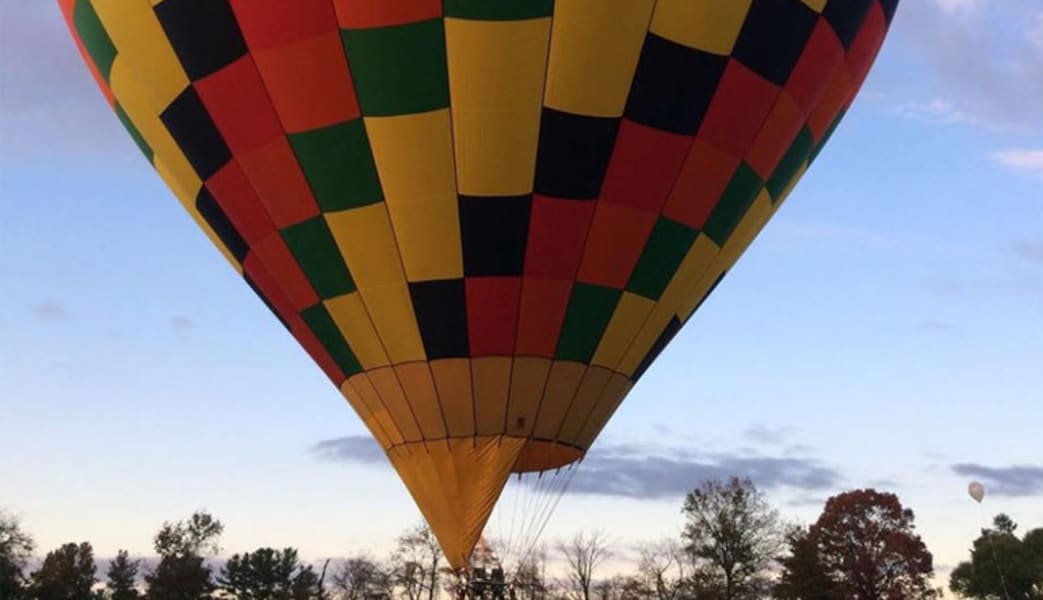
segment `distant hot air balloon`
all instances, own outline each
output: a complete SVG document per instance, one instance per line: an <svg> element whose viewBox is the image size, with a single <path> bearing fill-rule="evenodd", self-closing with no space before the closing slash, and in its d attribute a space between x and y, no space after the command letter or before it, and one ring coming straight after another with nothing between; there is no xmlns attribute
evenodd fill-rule
<svg viewBox="0 0 1043 600"><path fill-rule="evenodd" d="M968 492L971 498L980 504L983 500L985 493L985 489L983 484L979 482L975 481L969 484L968 488Z"/></svg>
<svg viewBox="0 0 1043 600"><path fill-rule="evenodd" d="M340 390L384 449L436 534L452 566L464 566L510 473L549 471L580 460L631 388L776 211L849 107L880 47L899 0L59 0L82 53L123 125L193 218Z"/></svg>

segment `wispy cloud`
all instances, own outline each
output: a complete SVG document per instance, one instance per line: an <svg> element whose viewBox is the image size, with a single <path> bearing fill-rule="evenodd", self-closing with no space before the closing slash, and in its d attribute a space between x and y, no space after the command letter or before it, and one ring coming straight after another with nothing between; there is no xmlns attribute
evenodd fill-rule
<svg viewBox="0 0 1043 600"><path fill-rule="evenodd" d="M1010 150L997 152L992 154L993 160L1003 166L1012 170L1025 173L1039 177L1043 177L1043 149L1021 149L1019 150Z"/></svg>
<svg viewBox="0 0 1043 600"><path fill-rule="evenodd" d="M775 235L796 239L813 241L831 244L852 245L877 249L886 249L893 248L898 245L897 241L885 234L871 230L844 224L801 221L789 219L779 219L773 223L773 231Z"/></svg>
<svg viewBox="0 0 1043 600"><path fill-rule="evenodd" d="M992 467L971 463L952 464L952 471L962 476L980 479L985 486L988 493L1000 496L1021 497L1032 496L1043 494L1043 466L1031 465L1015 465L1004 467Z"/></svg>
<svg viewBox="0 0 1043 600"><path fill-rule="evenodd" d="M756 424L743 432L743 437L751 441L767 445L782 445L786 440L789 435L795 431L793 428L785 427L771 427L761 424Z"/></svg>
<svg viewBox="0 0 1043 600"><path fill-rule="evenodd" d="M40 320L48 322L60 322L69 320L71 317L70 313L62 306L52 301L43 301L33 305L31 308L32 313Z"/></svg>
<svg viewBox="0 0 1043 600"><path fill-rule="evenodd" d="M310 452L316 457L323 461L352 462L366 464L387 464L386 454L376 442L369 436L347 436L339 438L321 441L310 448Z"/></svg>
<svg viewBox="0 0 1043 600"><path fill-rule="evenodd" d="M174 332L181 334L188 333L196 327L196 323L190 318L182 316L175 316L170 318L170 325Z"/></svg>
<svg viewBox="0 0 1043 600"><path fill-rule="evenodd" d="M1030 241L1015 241L1011 247L1012 252L1017 256L1025 260L1032 262L1043 263L1043 241L1034 242Z"/></svg>

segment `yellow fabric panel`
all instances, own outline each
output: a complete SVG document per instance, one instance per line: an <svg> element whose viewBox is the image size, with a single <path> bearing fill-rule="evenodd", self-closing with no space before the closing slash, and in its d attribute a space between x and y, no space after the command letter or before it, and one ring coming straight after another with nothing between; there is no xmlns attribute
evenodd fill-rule
<svg viewBox="0 0 1043 600"><path fill-rule="evenodd" d="M617 117L622 115L655 0L558 0L555 4L544 104L551 108L582 115L605 117Z"/></svg>
<svg viewBox="0 0 1043 600"><path fill-rule="evenodd" d="M592 366L586 372L568 412L562 424L562 428L557 437L559 441L573 445L578 445L579 435L607 386L614 372L606 368Z"/></svg>
<svg viewBox="0 0 1043 600"><path fill-rule="evenodd" d="M624 375L615 372L610 379L589 418L578 437L576 445L585 450L589 448L634 384Z"/></svg>
<svg viewBox="0 0 1043 600"><path fill-rule="evenodd" d="M805 4L817 12L821 14L829 0L802 0L804 4ZM835 0L841 2L849 1L851 0Z"/></svg>
<svg viewBox="0 0 1043 600"><path fill-rule="evenodd" d="M438 540L450 565L454 570L467 566L472 551L525 443L525 439L496 436L487 436L399 446L388 451L389 459L402 478ZM455 474L467 474L466 478Z"/></svg>
<svg viewBox="0 0 1043 600"><path fill-rule="evenodd" d="M209 225L194 208L194 200L199 188L197 187L194 191L190 192L181 187L181 182L177 180L174 173L161 158L157 156L154 161L154 167L161 178L168 186L180 203L186 207L192 206L192 210L187 210L189 215L211 242L238 273L242 274L242 266L225 246Z"/></svg>
<svg viewBox="0 0 1043 600"><path fill-rule="evenodd" d="M370 369L391 364L359 293L353 292L324 301L324 304L342 335L346 340L364 369Z"/></svg>
<svg viewBox="0 0 1043 600"><path fill-rule="evenodd" d="M426 362L414 362L393 367L403 388L408 403L411 407L425 439L437 439L446 437L446 428L438 396L430 370Z"/></svg>
<svg viewBox="0 0 1043 600"><path fill-rule="evenodd" d="M351 383L350 391L354 391L358 400L368 408L375 421L380 424L387 436L388 442L392 445L404 443L404 439L400 430L385 406L367 374L361 373L349 378L345 383ZM342 385L342 393L345 390Z"/></svg>
<svg viewBox="0 0 1043 600"><path fill-rule="evenodd" d="M389 117L365 117L364 121L391 219L399 244L406 275L410 281L457 278L463 274L450 118L448 108L431 112Z"/></svg>
<svg viewBox="0 0 1043 600"><path fill-rule="evenodd" d="M129 67L142 84L135 92L148 95L154 107L166 107L189 85L189 81L152 8L146 4L124 0L93 0L92 4L113 43L117 48L121 59L127 61Z"/></svg>
<svg viewBox="0 0 1043 600"><path fill-rule="evenodd" d="M384 367L366 372L381 400L388 410L407 442L423 440L423 435L395 372L391 367Z"/></svg>
<svg viewBox="0 0 1043 600"><path fill-rule="evenodd" d="M537 357L517 357L513 360L506 433L513 436L528 437L532 434L544 389L551 367L551 360Z"/></svg>
<svg viewBox="0 0 1043 600"><path fill-rule="evenodd" d="M401 261L388 213L383 203L376 203L364 207L334 212L326 213L325 218L340 251L358 288L363 289L400 283L405 280L401 265Z"/></svg>
<svg viewBox="0 0 1043 600"><path fill-rule="evenodd" d="M471 362L474 395L475 417L478 435L503 435L511 375L511 357L475 357Z"/></svg>
<svg viewBox="0 0 1043 600"><path fill-rule="evenodd" d="M722 257L725 262L724 270L730 268L748 247L770 218L775 210L769 194L765 188L757 197L741 220L722 250Z"/></svg>
<svg viewBox="0 0 1043 600"><path fill-rule="evenodd" d="M656 302L642 296L628 292L624 292L620 300L590 363L615 369L634 337L638 332L652 310Z"/></svg>
<svg viewBox="0 0 1043 600"><path fill-rule="evenodd" d="M551 19L492 21L446 18L445 25L457 181L460 194L480 196L522 195L532 192Z"/></svg>
<svg viewBox="0 0 1043 600"><path fill-rule="evenodd" d="M353 385L350 380L346 380L341 384L340 389L342 394L346 400L359 416L377 441L386 451L392 444L383 427L368 406L362 400L362 395Z"/></svg>
<svg viewBox="0 0 1043 600"><path fill-rule="evenodd" d="M718 55L729 55L735 44L751 4L751 0L658 0L649 30L657 35L688 47L694 48Z"/></svg>
<svg viewBox="0 0 1043 600"><path fill-rule="evenodd" d="M569 361L555 361L552 365L532 436L537 439L554 440L561 427L562 422L587 368L585 364Z"/></svg>
<svg viewBox="0 0 1043 600"><path fill-rule="evenodd" d="M376 330L390 359L393 364L425 360L426 356L420 335L407 285L403 283L384 286L361 289L360 292Z"/></svg>
<svg viewBox="0 0 1043 600"><path fill-rule="evenodd" d="M429 363L444 414L449 437L473 436L475 432L475 424L470 362L467 358L452 358L433 361Z"/></svg>

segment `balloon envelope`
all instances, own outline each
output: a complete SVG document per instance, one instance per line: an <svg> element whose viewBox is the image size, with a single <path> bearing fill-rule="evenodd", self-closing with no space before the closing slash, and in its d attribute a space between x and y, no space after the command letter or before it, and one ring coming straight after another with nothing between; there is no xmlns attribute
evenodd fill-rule
<svg viewBox="0 0 1043 600"><path fill-rule="evenodd" d="M968 488L968 492L971 498L975 500L976 502L981 503L984 497L985 493L985 489L982 483L975 481L969 484Z"/></svg>
<svg viewBox="0 0 1043 600"><path fill-rule="evenodd" d="M408 0L152 0L59 0L86 61L126 129L201 228L345 396L386 451L456 568L464 565L510 473L558 468L582 457L624 397L770 219L848 109L885 36L898 0Z"/></svg>

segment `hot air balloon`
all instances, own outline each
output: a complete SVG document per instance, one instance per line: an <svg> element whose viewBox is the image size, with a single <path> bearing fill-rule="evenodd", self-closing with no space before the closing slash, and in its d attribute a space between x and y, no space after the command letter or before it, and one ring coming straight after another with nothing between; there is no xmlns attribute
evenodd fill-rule
<svg viewBox="0 0 1043 600"><path fill-rule="evenodd" d="M897 6L893 0L58 0L82 53L119 120L195 221L337 387L380 443L456 568L464 566L510 474L543 472L579 461L630 390L774 214L847 110L876 56Z"/></svg>
<svg viewBox="0 0 1043 600"><path fill-rule="evenodd" d="M985 489L983 484L973 480L968 487L968 492L971 498L976 502L980 504L983 500L985 495Z"/></svg>

